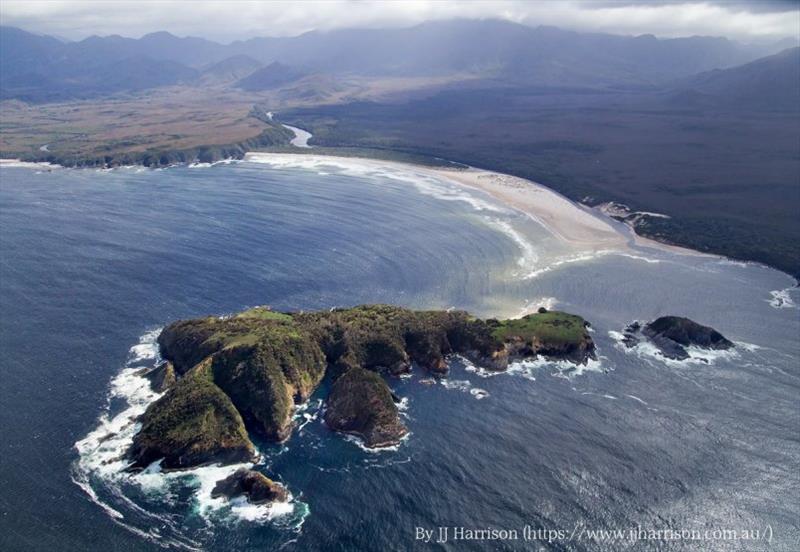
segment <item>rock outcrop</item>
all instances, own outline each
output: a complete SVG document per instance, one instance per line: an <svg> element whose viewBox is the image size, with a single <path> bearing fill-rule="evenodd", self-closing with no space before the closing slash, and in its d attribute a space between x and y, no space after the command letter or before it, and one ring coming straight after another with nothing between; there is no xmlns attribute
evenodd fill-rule
<svg viewBox="0 0 800 552"><path fill-rule="evenodd" d="M325 422L331 429L345 433L356 435L364 441L365 446L372 448L391 446L397 444L403 436L407 434L407 430L400 420L398 410L388 385L377 373L361 368L352 368L338 377L331 390L327 403Z"/></svg>
<svg viewBox="0 0 800 552"><path fill-rule="evenodd" d="M273 481L258 471L242 468L217 483L211 493L212 498L224 497L231 499L241 496L246 496L249 502L256 504L262 504L276 502L285 502L288 498L288 492L283 486Z"/></svg>
<svg viewBox="0 0 800 552"><path fill-rule="evenodd" d="M145 377L149 380L154 391L161 393L165 392L177 382L177 376L174 367L171 362L167 361L146 373Z"/></svg>
<svg viewBox="0 0 800 552"><path fill-rule="evenodd" d="M151 376L155 388L166 392L142 414L142 430L136 435L129 453L135 469L162 458L165 469L183 468L210 462L238 462L251 459L255 452L247 431L278 442L291 436L293 405L306 401L327 374L334 380L327 404L326 423L334 430L359 435L369 448L395 444L406 432L389 388L382 376L408 372L415 363L438 377L448 373L447 355L459 354L488 369L505 370L510 360L535 356L584 363L594 356L594 345L582 317L559 312L540 312L515 320L480 320L462 311L416 311L385 305L366 306L307 313L280 313L261 306L230 317L210 317L173 323L164 329L158 339L161 354L168 362Z"/></svg>
<svg viewBox="0 0 800 552"><path fill-rule="evenodd" d="M642 326L639 322L632 323L623 332L623 342L628 348L636 345L643 339L647 339L658 348L662 355L672 360L685 360L690 356L686 348L692 346L705 349L718 350L726 350L732 348L734 344L713 328L699 324L685 317L671 316L664 316Z"/></svg>
<svg viewBox="0 0 800 552"><path fill-rule="evenodd" d="M129 455L132 461L131 469L141 469L160 459L164 469L180 469L215 462L232 463L254 460L255 448L250 440L241 416L229 398L209 377L210 359L199 365L178 381L166 394L150 405L142 418L142 427L135 437Z"/></svg>

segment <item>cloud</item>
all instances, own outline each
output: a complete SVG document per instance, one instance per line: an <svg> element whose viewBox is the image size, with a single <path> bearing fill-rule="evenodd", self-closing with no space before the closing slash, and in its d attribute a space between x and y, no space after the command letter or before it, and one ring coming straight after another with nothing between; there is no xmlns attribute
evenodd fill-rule
<svg viewBox="0 0 800 552"><path fill-rule="evenodd" d="M476 0L463 2L432 0L374 0L248 1L125 1L103 2L60 0L3 0L0 4L0 19L4 25L18 26L30 31L77 39L92 35L118 34L137 37L152 31L165 30L181 36L191 35L226 41L259 36L290 36L313 30L327 30L349 27L367 27L406 26L426 21L454 18L500 18L530 25L552 25L569 29L626 34L653 34L664 37L699 35L725 36L742 40L761 40L800 36L800 11L795 3L779 0L749 2L744 0L695 2L676 0L615 1L559 0L544 1L518 0Z"/></svg>

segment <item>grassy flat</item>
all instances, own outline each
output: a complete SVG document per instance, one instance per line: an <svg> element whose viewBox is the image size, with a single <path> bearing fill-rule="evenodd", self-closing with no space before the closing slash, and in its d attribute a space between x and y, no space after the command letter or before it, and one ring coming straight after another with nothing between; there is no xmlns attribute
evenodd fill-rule
<svg viewBox="0 0 800 552"><path fill-rule="evenodd" d="M563 344L572 343L578 343L584 340L586 335L585 322L581 317L558 311L532 314L519 319L500 321L497 326L492 332L493 337L499 340L504 341L518 337L527 341L534 339L541 341Z"/></svg>

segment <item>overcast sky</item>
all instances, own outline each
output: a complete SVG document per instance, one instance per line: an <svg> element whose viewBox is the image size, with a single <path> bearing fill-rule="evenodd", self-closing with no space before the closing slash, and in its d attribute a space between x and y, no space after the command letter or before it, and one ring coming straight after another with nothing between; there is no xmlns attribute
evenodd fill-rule
<svg viewBox="0 0 800 552"><path fill-rule="evenodd" d="M800 9L794 0L710 0L703 2L688 0L537 0L458 1L426 0L339 0L249 1L242 0L194 1L140 0L136 1L16 0L0 0L0 20L3 24L75 40L92 35L118 34L133 37L164 29L180 36L193 35L225 42L257 36L293 36L307 31L352 27L406 26L425 21L458 17L481 18L502 18L530 25L552 25L570 29L597 31L619 34L652 34L665 37L696 35L724 36L745 41L768 40L800 36Z"/></svg>

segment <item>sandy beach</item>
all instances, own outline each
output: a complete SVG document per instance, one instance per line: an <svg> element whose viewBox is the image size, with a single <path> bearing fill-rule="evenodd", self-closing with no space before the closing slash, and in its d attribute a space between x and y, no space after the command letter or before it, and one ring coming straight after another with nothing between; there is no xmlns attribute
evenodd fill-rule
<svg viewBox="0 0 800 552"><path fill-rule="evenodd" d="M581 249L605 249L626 247L628 239L616 229L601 215L579 206L551 189L531 181L509 175L473 168L459 170L445 169L430 169L426 171L469 188L477 189L489 195L502 204L524 213L546 228L555 236L565 242Z"/></svg>
<svg viewBox="0 0 800 552"><path fill-rule="evenodd" d="M288 166L299 166L318 169L325 165L366 170L394 169L405 174L427 176L453 183L467 190L474 190L485 193L503 206L523 213L540 224L554 236L577 252L589 253L630 250L631 243L681 254L711 256L704 253L665 244L636 235L633 231L599 211L573 202L550 188L535 182L510 175L476 168L441 168L402 162L367 158L307 154L252 152L245 155L245 160Z"/></svg>
<svg viewBox="0 0 800 552"><path fill-rule="evenodd" d="M321 154L250 152L245 155L245 160L280 165L293 165L313 168L330 165L346 168L357 167L368 170L394 169L405 174L426 176L449 182L468 190L475 190L486 194L503 206L523 213L539 224L559 240L577 251L590 253L628 250L632 244L660 249L684 255L715 256L686 248L665 244L636 234L633 230L623 226L601 210L576 203L542 184L510 175L472 167L462 168L433 167L406 162L359 157L334 156ZM23 167L49 170L62 167L46 163L21 161L17 159L0 159L0 165L10 167ZM306 143L310 135L297 136L304 141L300 147L311 148ZM290 128L297 133L300 129Z"/></svg>

